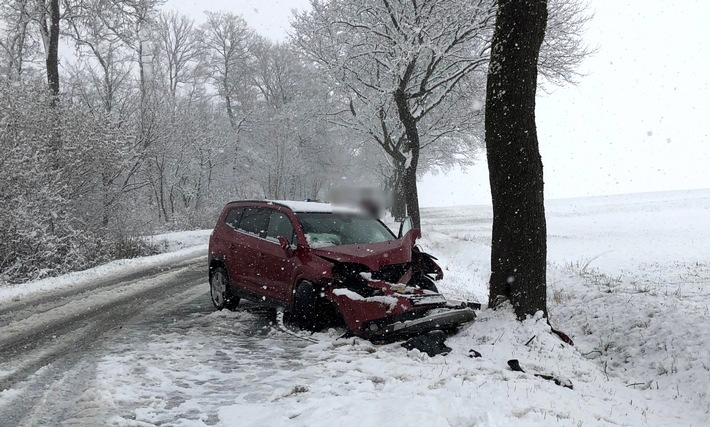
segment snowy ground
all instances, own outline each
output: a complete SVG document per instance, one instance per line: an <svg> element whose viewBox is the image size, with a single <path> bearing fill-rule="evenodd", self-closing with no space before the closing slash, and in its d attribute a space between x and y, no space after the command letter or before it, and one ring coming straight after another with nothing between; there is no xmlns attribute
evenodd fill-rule
<svg viewBox="0 0 710 427"><path fill-rule="evenodd" d="M126 270L174 265L165 275L111 284L124 295L181 283L180 291L154 302L130 316L108 318L120 327L101 329L100 338L78 350L78 356L62 355L38 365L21 380L1 382L21 370L22 360L0 360L0 424L63 425L385 426L510 426L708 426L710 417L710 304L710 190L550 201L547 206L549 243L548 295L552 323L575 341L574 348L562 343L539 318L519 324L510 313L483 310L476 322L447 341L453 353L431 358L416 351L408 352L396 344L376 346L358 339L337 339L339 331L316 334L317 345L280 332L273 324L274 313L244 302L237 312L216 312L210 307L206 279L194 257L203 255L207 233L199 234L194 247L148 259L117 263L95 271L13 288L0 288L0 321L4 320L3 308L72 288L86 289L93 280L131 276ZM487 207L428 209L423 212L424 248L439 258L446 274L439 288L448 295L486 301L491 213ZM94 303L110 303L115 296L94 293L62 305L47 301L47 310L73 313ZM0 329L0 348L14 325L50 315L28 311ZM532 374L549 374L572 383L570 390ZM511 372L506 363L517 358L526 373ZM483 357L471 359L469 350L477 350ZM30 415L17 414L23 403ZM172 242L188 237L177 235Z"/></svg>

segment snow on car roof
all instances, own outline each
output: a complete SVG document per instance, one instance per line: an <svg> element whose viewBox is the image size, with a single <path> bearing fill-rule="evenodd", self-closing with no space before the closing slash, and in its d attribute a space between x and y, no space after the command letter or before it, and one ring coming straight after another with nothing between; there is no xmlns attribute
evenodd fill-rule
<svg viewBox="0 0 710 427"><path fill-rule="evenodd" d="M283 205L291 209L292 211L297 212L338 213L361 213L361 210L355 208L329 204L331 203L311 202L286 200L267 200L267 202L279 204Z"/></svg>

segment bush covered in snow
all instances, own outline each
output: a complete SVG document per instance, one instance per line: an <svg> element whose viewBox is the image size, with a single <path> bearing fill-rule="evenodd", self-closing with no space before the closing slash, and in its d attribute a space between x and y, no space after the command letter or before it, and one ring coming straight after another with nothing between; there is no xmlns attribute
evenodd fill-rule
<svg viewBox="0 0 710 427"><path fill-rule="evenodd" d="M151 252L151 247L130 236L119 225L120 212L113 210L110 201L116 197L116 185L107 184L107 176L113 173L130 136L111 120L73 105L69 105L54 109L49 106L48 94L43 87L12 85L0 79L0 126L0 198L4 207L0 212L0 227L3 231L3 237L0 241L0 279L11 282L37 278L89 267L116 257L141 255Z"/></svg>

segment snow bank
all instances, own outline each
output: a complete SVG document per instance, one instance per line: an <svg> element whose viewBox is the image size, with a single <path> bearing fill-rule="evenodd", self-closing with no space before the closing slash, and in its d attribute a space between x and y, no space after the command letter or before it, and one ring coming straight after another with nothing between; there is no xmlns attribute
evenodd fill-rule
<svg viewBox="0 0 710 427"><path fill-rule="evenodd" d="M59 276L16 285L6 285L0 287L0 305L3 301L12 300L17 301L25 297L38 293L60 289L91 284L97 281L103 281L117 278L153 268L168 266L206 256L209 236L212 230L198 230L169 233L150 237L149 240L165 253L152 256L130 259L117 260L106 264L82 271Z"/></svg>
<svg viewBox="0 0 710 427"><path fill-rule="evenodd" d="M545 319L531 319L520 325L510 313L483 311L477 323L447 341L454 351L449 355L430 358L416 350L408 352L396 344L376 347L359 339L329 341L308 347L303 357L317 362L306 368L297 368L286 388L276 388L267 401L255 402L240 396L235 404L218 409L222 425L352 426L413 425L440 426L503 426L515 425L536 426L661 425L690 425L703 417L702 412L683 402L675 402L669 407L667 398L653 399L615 379L608 379L595 361L589 360L551 334ZM571 379L574 389L570 390L532 374L546 374ZM517 358L527 373L512 372L506 363ZM469 350L475 350L483 356L476 359Z"/></svg>

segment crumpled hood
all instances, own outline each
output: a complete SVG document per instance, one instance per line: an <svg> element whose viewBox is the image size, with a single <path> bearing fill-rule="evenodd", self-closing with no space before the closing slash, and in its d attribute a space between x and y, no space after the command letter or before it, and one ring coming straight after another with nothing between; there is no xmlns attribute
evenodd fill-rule
<svg viewBox="0 0 710 427"><path fill-rule="evenodd" d="M406 263L411 261L412 257L412 248L416 239L420 234L419 229L411 229L402 238L385 242L337 246L311 249L312 253L321 257L341 262L356 263L363 264L375 272L385 265Z"/></svg>

